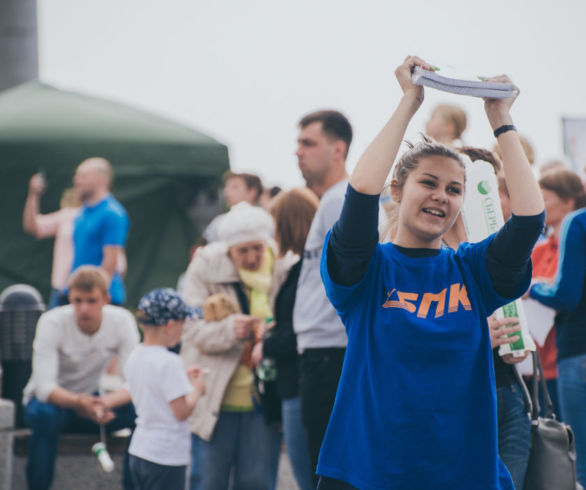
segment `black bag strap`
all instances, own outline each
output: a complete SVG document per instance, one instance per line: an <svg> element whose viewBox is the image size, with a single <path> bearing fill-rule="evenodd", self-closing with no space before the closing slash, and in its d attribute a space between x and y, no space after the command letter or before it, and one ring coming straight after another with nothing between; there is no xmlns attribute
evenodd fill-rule
<svg viewBox="0 0 586 490"><path fill-rule="evenodd" d="M545 406L545 418L556 419L553 409L553 404L547 388L546 382L539 354L537 351L531 352L533 363L533 376L532 385L533 389L532 398L532 408L531 417L535 422L539 417L541 407L539 401L539 392L541 389Z"/></svg>
<svg viewBox="0 0 586 490"><path fill-rule="evenodd" d="M242 313L248 315L250 314L250 309L248 297L244 291L240 282L235 282L231 285L233 285L238 301L240 308Z"/></svg>

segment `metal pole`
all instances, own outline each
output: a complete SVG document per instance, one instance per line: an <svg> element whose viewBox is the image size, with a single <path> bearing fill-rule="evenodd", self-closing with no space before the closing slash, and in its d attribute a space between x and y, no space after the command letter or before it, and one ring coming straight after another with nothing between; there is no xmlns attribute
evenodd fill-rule
<svg viewBox="0 0 586 490"><path fill-rule="evenodd" d="M20 84L38 78L38 45L37 22L37 5L36 0L0 0L0 91Z"/></svg>

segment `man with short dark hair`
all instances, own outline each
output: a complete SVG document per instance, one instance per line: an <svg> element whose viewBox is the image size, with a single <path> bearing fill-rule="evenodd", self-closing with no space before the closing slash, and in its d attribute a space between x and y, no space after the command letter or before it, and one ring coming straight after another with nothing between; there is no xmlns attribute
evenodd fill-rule
<svg viewBox="0 0 586 490"><path fill-rule="evenodd" d="M263 187L261 179L256 175L248 173L234 173L229 171L223 176L224 187L223 191L224 199L228 208L231 208L240 202L245 201L253 205L257 205L259 198L263 191Z"/></svg>
<svg viewBox="0 0 586 490"><path fill-rule="evenodd" d="M128 217L124 208L110 193L112 178L112 169L109 161L100 157L93 157L82 162L78 167L74 176L74 188L84 203L74 222L74 230L73 235L74 253L72 271L83 265L90 265L101 266L106 272L110 279L109 291L112 304L120 305L124 303L126 298L125 288L119 269L119 261L123 254L129 227Z"/></svg>
<svg viewBox="0 0 586 490"><path fill-rule="evenodd" d="M113 356L118 356L122 366L139 340L138 329L131 313L120 307L109 305L108 285L110 277L101 269L94 266L82 266L72 275L69 285L70 304L52 309L39 317L33 344L33 369L31 377L24 390L25 419L32 429L26 473L29 489L49 489L52 482L60 432L88 432L98 434L100 425L104 425L108 432L126 427L134 427L135 416L128 391L124 388L98 397L100 378ZM124 488L133 488L128 469L125 463Z"/></svg>
<svg viewBox="0 0 586 490"><path fill-rule="evenodd" d="M300 170L307 184L320 198L320 203L313 220L305 246L295 302L293 323L297 338L297 344L300 355L300 391L303 423L305 428L315 482L317 483L315 471L321 445L331 414L343 363L347 338L344 326L326 295L320 275L320 260L325 237L340 215L348 182L345 164L352 137L352 127L344 115L336 111L319 111L307 115L300 120L296 154Z"/></svg>
<svg viewBox="0 0 586 490"><path fill-rule="evenodd" d="M351 125L345 116L337 111L329 110L324 110L308 114L301 119L299 123L300 132L297 140L298 146L296 153L298 164L307 185L321 198L326 191L341 180L347 180L348 176L345 167L345 163L353 135Z"/></svg>
<svg viewBox="0 0 586 490"><path fill-rule="evenodd" d="M260 197L263 191L263 187L261 179L256 175L248 173L234 173L229 171L224 174L223 179L224 185L223 194L226 205L229 209L241 202L247 202L252 205L258 205ZM218 241L218 237L217 232L219 223L223 217L225 213L217 216L208 224L202 235L207 243Z"/></svg>

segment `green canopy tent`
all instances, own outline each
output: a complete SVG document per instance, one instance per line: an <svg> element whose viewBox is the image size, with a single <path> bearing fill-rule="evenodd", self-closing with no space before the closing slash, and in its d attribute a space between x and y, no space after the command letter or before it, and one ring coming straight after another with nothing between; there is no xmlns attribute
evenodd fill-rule
<svg viewBox="0 0 586 490"><path fill-rule="evenodd" d="M35 81L0 93L0 290L13 283L26 283L38 288L47 299L49 291L53 240L36 240L22 231L22 212L31 175L40 170L44 171L49 186L42 199L42 213L58 210L61 193L70 185L77 165L89 156L102 156L111 161L114 168L113 193L129 212L130 230L127 246L128 272L125 281L127 287L129 307L135 306L141 295L153 287L174 286L187 265L189 250L201 231L196 229L190 216L190 208L199 192L214 197L223 173L230 167L226 146L199 132L145 112L112 102L66 91Z"/></svg>

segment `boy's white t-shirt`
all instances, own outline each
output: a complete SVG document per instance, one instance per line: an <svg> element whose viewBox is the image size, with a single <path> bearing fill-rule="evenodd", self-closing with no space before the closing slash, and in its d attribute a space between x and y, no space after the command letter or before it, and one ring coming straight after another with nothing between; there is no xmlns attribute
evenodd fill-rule
<svg viewBox="0 0 586 490"><path fill-rule="evenodd" d="M124 368L124 373L137 414L136 425L129 448L129 453L135 456L157 464L172 466L188 465L190 461L190 433L187 421L177 421L171 408L170 402L194 390L186 374L183 360L176 354L161 346L145 346L140 344L131 354Z"/></svg>

